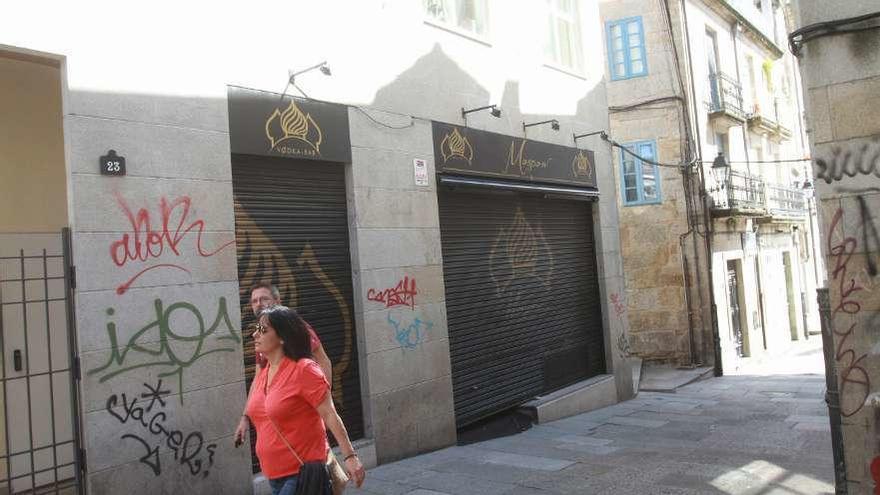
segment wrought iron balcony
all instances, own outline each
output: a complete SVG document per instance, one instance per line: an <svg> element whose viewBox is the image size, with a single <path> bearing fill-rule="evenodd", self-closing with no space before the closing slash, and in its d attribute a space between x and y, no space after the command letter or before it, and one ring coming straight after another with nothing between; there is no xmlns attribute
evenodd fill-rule
<svg viewBox="0 0 880 495"><path fill-rule="evenodd" d="M761 177L734 170L730 170L724 179L709 191L712 201L712 212L715 217L743 216L760 217L765 221L784 221L801 220L807 217L807 205L805 192L798 188L765 182Z"/></svg>
<svg viewBox="0 0 880 495"><path fill-rule="evenodd" d="M748 125L750 130L757 133L766 134L772 139L777 142L790 139L792 134L791 130L780 123L780 99L777 97L772 99L772 108L762 108L759 103L755 103L753 110L748 116Z"/></svg>
<svg viewBox="0 0 880 495"><path fill-rule="evenodd" d="M741 87L735 79L723 73L719 72L709 75L709 96L710 100L706 102L710 119L714 120L728 128L746 122L747 116L744 107Z"/></svg>
<svg viewBox="0 0 880 495"><path fill-rule="evenodd" d="M807 204L805 192L797 188L784 186L776 184L766 184L767 202L767 207L769 215L778 219L801 219L806 217L806 213Z"/></svg>
<svg viewBox="0 0 880 495"><path fill-rule="evenodd" d="M729 170L726 178L719 183L710 191L713 204L714 216L750 215L757 216L765 214L765 183L760 177L734 170Z"/></svg>

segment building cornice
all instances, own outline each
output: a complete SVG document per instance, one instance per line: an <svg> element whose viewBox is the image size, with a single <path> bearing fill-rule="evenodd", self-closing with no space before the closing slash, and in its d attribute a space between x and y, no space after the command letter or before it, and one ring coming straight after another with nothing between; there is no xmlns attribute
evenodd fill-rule
<svg viewBox="0 0 880 495"><path fill-rule="evenodd" d="M722 17L731 22L735 22L742 26L742 30L744 34L769 52L774 60L781 58L784 54L783 50L742 14L726 0L705 0L705 4Z"/></svg>

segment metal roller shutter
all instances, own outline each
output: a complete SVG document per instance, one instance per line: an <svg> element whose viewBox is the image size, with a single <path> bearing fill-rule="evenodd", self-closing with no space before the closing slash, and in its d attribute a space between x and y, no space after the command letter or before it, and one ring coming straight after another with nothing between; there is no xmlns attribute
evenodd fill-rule
<svg viewBox="0 0 880 495"><path fill-rule="evenodd" d="M541 196L483 191L477 193L442 190L439 197L442 246L456 419L458 428L522 403L535 396L605 372L603 332L593 238L591 202L545 199Z"/></svg>
<svg viewBox="0 0 880 495"><path fill-rule="evenodd" d="M242 321L245 338L245 367L246 383L249 388L254 372L254 349L250 335L254 321L249 304L249 289L255 282L267 280L280 287L282 302L294 308L314 327L333 365L333 395L335 403L352 439L364 436L358 361L353 312L350 256L344 172L342 164L245 155L232 155L232 168L234 204Z"/></svg>

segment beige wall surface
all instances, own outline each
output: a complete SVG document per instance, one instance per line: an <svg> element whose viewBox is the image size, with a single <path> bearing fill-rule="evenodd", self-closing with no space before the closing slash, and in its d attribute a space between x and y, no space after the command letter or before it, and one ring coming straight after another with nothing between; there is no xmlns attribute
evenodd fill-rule
<svg viewBox="0 0 880 495"><path fill-rule="evenodd" d="M877 330L880 319L880 301L878 265L880 261L880 216L880 119L876 118L880 110L880 29L855 34L820 37L805 43L800 62L803 75L807 119L819 205L821 246L826 261L830 304L829 330L833 336L832 363L836 369L840 397L847 489L850 494L873 494L880 481L880 337ZM879 11L877 2L872 0L837 1L834 9L828 9L826 1L800 0L795 3L800 28L816 23L849 18Z"/></svg>
<svg viewBox="0 0 880 495"><path fill-rule="evenodd" d="M67 225L67 206L63 142L60 68L56 64L0 51L0 107L2 114L0 121L0 232L41 232L56 231Z"/></svg>

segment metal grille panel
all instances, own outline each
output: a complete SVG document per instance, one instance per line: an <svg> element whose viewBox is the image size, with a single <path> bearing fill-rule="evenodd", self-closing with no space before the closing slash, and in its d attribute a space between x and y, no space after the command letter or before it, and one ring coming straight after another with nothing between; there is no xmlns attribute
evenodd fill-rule
<svg viewBox="0 0 880 495"><path fill-rule="evenodd" d="M602 322L593 241L591 204L585 202L547 199L534 195L488 192L454 192L445 190L440 192L440 217L456 418L459 427L524 402L537 395L561 388L576 381L605 372Z"/></svg>
<svg viewBox="0 0 880 495"><path fill-rule="evenodd" d="M352 297L351 270L344 172L343 164L233 154L233 185L239 279L245 349L246 382L249 388L254 372L253 342L250 337L254 320L249 304L249 288L258 281L270 281L280 289L282 302L294 308L314 327L333 365L333 395L335 403L352 439L361 438L364 434ZM260 468L254 455L254 472Z"/></svg>

